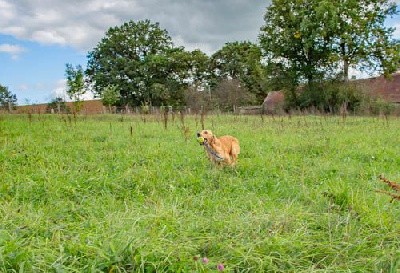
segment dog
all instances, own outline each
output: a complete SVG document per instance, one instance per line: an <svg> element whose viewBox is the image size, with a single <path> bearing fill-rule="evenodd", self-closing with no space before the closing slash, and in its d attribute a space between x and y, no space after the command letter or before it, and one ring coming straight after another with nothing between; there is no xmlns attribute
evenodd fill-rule
<svg viewBox="0 0 400 273"><path fill-rule="evenodd" d="M211 130L203 130L197 133L197 135L200 145L203 145L208 157L210 161L218 165L222 165L235 166L237 161L238 155L240 152L240 147L238 139L232 136L228 135L220 137L216 137Z"/></svg>

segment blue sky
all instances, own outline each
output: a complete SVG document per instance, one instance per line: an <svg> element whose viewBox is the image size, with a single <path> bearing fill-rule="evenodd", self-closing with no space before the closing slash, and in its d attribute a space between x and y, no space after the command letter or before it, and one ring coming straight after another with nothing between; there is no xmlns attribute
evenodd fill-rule
<svg viewBox="0 0 400 273"><path fill-rule="evenodd" d="M69 46L57 45L46 45L36 42L16 38L9 35L4 35L0 34L0 45L19 45L20 51L12 51L0 53L0 84L8 87L11 92L17 95L18 100L18 104L36 103L47 102L59 95L63 96L65 88L64 72L66 63L80 64L85 65L86 61L86 53Z"/></svg>
<svg viewBox="0 0 400 273"><path fill-rule="evenodd" d="M270 1L260 0L185 0L149 0L143 1L135 0L0 0L0 84L8 87L11 92L17 95L19 105L35 103L45 103L58 96L65 96L65 63L85 66L87 61L86 55L102 38L109 27L120 25L127 20L136 20L149 19L154 22L160 22L161 27L167 29L176 45L184 46L189 50L199 48L210 55L223 46L225 42L240 40L256 41L260 26L263 24L263 15L266 7ZM400 16L386 20L389 26L400 26ZM395 37L400 39L400 29L395 31Z"/></svg>

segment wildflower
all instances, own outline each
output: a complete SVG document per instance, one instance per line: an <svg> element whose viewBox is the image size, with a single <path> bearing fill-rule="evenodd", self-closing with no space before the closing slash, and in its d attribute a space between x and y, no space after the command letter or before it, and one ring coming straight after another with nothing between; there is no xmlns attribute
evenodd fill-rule
<svg viewBox="0 0 400 273"><path fill-rule="evenodd" d="M217 265L217 266L218 271L222 271L220 272L224 271L224 265L221 263Z"/></svg>
<svg viewBox="0 0 400 273"><path fill-rule="evenodd" d="M210 261L209 260L207 257L203 257L202 260L203 263L206 264Z"/></svg>

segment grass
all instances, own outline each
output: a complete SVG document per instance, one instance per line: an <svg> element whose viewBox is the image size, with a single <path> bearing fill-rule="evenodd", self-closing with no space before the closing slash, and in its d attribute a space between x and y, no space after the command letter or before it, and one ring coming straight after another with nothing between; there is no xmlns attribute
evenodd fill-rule
<svg viewBox="0 0 400 273"><path fill-rule="evenodd" d="M218 135L231 134L240 139L242 151L237 168L217 169L208 162L201 147L195 142L195 132L200 129L200 117L186 117L184 128L178 117L165 128L163 117L113 116L52 116L2 115L0 122L0 272L217 272L217 264L224 264L225 272L400 272L400 203L374 191L388 188L376 178L382 173L389 179L400 182L400 120L360 117L349 118L308 116L286 117L226 116L207 116L204 124ZM202 257L207 257L209 262L202 263Z"/></svg>

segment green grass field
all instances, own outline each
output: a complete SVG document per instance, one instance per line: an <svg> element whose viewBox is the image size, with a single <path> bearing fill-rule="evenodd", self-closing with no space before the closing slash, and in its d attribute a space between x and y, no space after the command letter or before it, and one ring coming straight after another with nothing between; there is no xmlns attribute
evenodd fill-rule
<svg viewBox="0 0 400 273"><path fill-rule="evenodd" d="M240 139L241 151L237 168L214 168L207 160L202 147L197 144L195 134L201 127L199 117L187 116L184 129L179 118L169 121L167 130L159 117L123 116L55 116L2 115L0 119L0 272L218 272L217 265L224 264L224 272L400 272L400 202L374 190L393 191L377 178L381 173L391 180L400 182L400 122L399 118L331 117L301 116L293 117L225 116L207 116L204 125L218 135L231 134Z"/></svg>

